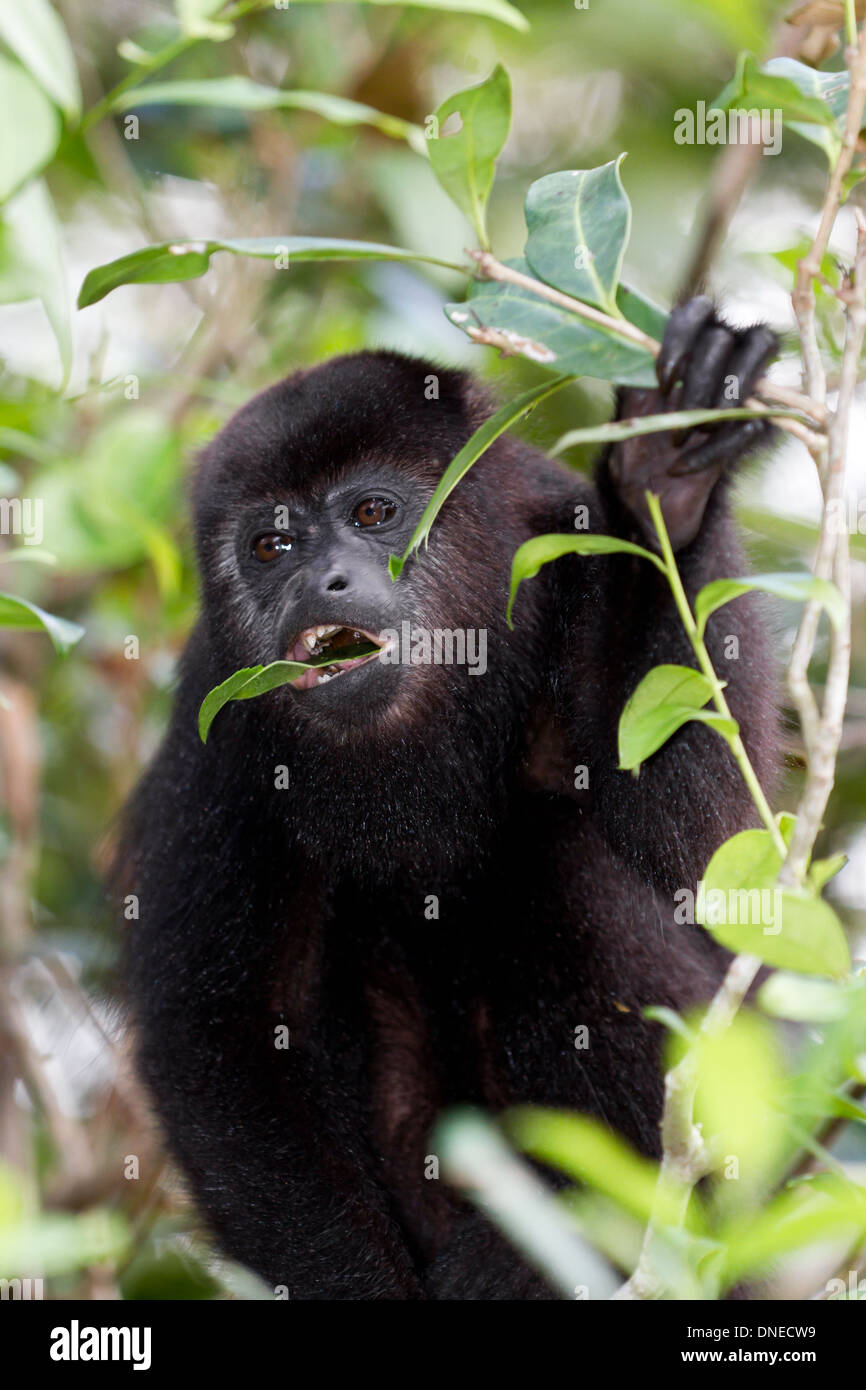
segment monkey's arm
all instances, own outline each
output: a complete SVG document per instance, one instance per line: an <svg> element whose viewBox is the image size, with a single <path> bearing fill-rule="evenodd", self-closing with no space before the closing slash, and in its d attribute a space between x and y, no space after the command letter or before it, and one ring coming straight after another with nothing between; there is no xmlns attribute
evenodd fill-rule
<svg viewBox="0 0 866 1390"><path fill-rule="evenodd" d="M566 620L577 639L563 631L564 715L586 747L574 747L575 762L588 765L593 808L616 850L636 863L651 881L667 888L690 885L721 841L742 827L756 824L756 811L731 754L717 733L692 721L642 766L638 778L618 769L617 727L624 705L648 670L662 663L698 665L664 577L647 560L614 555L596 563L592 618L581 607L574 566L556 580ZM733 465L767 439L766 422L738 421L679 439L669 432L637 437L612 447L601 459L596 476L597 500L591 507L591 527L657 549L644 495L648 488L661 497L663 512L689 601L709 580L743 575L746 567L729 512L728 489ZM738 384L739 400L746 400L776 343L763 325L737 334L720 323L703 297L674 310L658 362L659 390L623 392L619 416L655 414L674 409L731 405L732 382ZM708 650L761 781L769 784L776 761L775 688L759 602L747 594L711 617L706 636ZM588 648L602 652L606 675L596 696L588 689L582 655Z"/></svg>
<svg viewBox="0 0 866 1390"><path fill-rule="evenodd" d="M243 805L227 803L216 779L226 757L209 761L210 774L198 775L206 751L171 736L133 803L127 838L133 863L128 880L138 896L139 919L131 924L125 970L140 1070L153 1096L170 1148L190 1180L197 1202L226 1252L296 1299L411 1299L425 1297L362 1134L361 1102L353 1082L361 1041L322 1008L327 1037L314 1028L311 1042L282 1027L280 989L292 935L315 929L310 913L298 913L296 901L275 901L273 883L292 880L289 864L262 835L243 831L257 822ZM307 979L304 986L315 996L318 982Z"/></svg>
<svg viewBox="0 0 866 1390"><path fill-rule="evenodd" d="M674 551L688 551L702 532L705 513L722 480L728 481L736 465L770 439L772 429L765 419L753 419L639 436L620 442L607 451L600 462L596 481L619 534L628 534L657 550L658 544L646 501L647 490L657 494ZM619 392L617 418L621 420L675 411L736 408L746 404L777 345L776 337L765 324L737 331L722 323L707 296L697 296L672 311L656 365L659 387L652 390L627 389ZM719 513L707 517L708 529L714 529Z"/></svg>

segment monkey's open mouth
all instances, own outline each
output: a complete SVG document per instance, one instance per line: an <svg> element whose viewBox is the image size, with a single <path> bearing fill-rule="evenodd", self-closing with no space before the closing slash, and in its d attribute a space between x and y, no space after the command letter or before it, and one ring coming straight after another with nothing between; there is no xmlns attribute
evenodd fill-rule
<svg viewBox="0 0 866 1390"><path fill-rule="evenodd" d="M334 625L320 625L304 629L290 645L286 660L316 664L292 683L296 690L309 689L323 684L351 669L365 664L378 656L387 644L363 629Z"/></svg>

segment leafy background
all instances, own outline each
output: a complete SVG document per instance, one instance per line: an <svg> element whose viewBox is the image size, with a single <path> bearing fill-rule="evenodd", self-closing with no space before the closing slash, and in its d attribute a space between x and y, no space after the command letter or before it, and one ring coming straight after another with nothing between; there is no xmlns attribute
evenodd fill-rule
<svg viewBox="0 0 866 1390"><path fill-rule="evenodd" d="M245 5L233 28L207 18L208 4L45 0L32 13L60 18L28 44L18 0L0 3L0 234L0 495L43 498L49 567L1 555L0 586L84 628L83 638L62 658L44 633L11 631L3 635L0 722L0 904L6 1001L23 1015L60 1107L48 1126L11 1081L14 1057L0 1062L0 1274L46 1273L55 1296L200 1297L261 1294L250 1277L224 1264L204 1266L198 1228L165 1168L124 1059L114 971L119 939L99 879L113 816L158 741L170 703L173 667L196 608L184 487L190 459L240 401L281 374L336 353L381 344L472 367L511 397L543 380L536 366L472 345L442 312L465 288L451 271L398 264L295 265L279 273L268 263L219 254L205 277L178 284L126 286L84 311L73 306L86 272L149 242L294 234L373 239L458 262L474 234L436 181L412 131L450 94L485 78L500 61L512 77L514 116L487 217L499 259L519 254L524 244L523 201L528 184L555 169L596 167L629 151L621 173L634 209L625 279L665 306L679 291L704 224L719 150L674 144L674 112L721 93L743 48L766 56L785 34L784 9L769 0L592 0L588 9L524 0L527 32L471 8L301 3L283 9ZM822 196L826 167L818 148L787 133L782 157L763 158L712 267L709 283L738 322L762 314L789 331L791 268ZM862 956L866 884L866 666L864 662L864 567L856 564L853 685L838 783L819 851L847 851L849 864L828 890ZM782 571L809 564L820 497L807 460L792 442L740 488L740 512L756 568ZM237 95L211 107L155 101L110 111L104 98L132 73L130 61L178 40L182 49L152 82L230 79L344 98L396 119L376 125L339 124L348 110L320 98L317 109L245 109ZM607 418L611 388L587 380L554 395L521 428L543 448L576 424ZM856 411L851 494L862 491L864 416ZM800 753L790 731L785 802L794 804ZM779 656L787 651L795 615L778 607ZM822 310L824 347L838 357L832 307ZM117 1155L139 1155L139 1181L126 1179ZM848 1133L842 1151L855 1163L866 1158L861 1141ZM591 447L567 454L574 467L588 467ZM851 250L850 225L842 215L839 247ZM129 636L139 639L138 659L127 659ZM866 558L866 539L854 537L854 555Z"/></svg>

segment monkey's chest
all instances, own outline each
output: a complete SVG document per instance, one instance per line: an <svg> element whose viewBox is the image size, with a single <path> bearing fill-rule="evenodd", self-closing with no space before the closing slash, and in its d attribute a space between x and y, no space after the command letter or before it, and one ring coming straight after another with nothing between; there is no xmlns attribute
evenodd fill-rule
<svg viewBox="0 0 866 1390"><path fill-rule="evenodd" d="M383 1167L385 1180L404 1218L427 1257L431 1259L448 1239L459 1205L440 1174L436 1137L436 1124L453 1105L471 1103L496 1112L505 1105L508 1092L502 1059L496 1056L485 1003L477 998L468 1003L453 992L443 1013L406 973L378 971L365 985L370 1021L368 1096L371 1146Z"/></svg>

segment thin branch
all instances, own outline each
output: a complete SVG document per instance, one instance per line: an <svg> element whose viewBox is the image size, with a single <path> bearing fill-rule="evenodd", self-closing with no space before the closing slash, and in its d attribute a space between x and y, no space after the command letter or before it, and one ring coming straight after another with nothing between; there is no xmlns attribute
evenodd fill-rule
<svg viewBox="0 0 866 1390"><path fill-rule="evenodd" d="M660 343L624 318L616 318L600 310L498 261L490 252L467 248L467 253L477 264L481 278L515 285L608 331L614 333L647 352L654 358L660 353ZM757 382L756 391L762 397L802 411L815 421L815 430L820 430L822 422L815 410L815 402L808 397L785 388L779 388L766 377ZM513 352L514 344L498 334L495 329L471 329L469 335L477 341L502 347ZM805 426L786 417L775 417L779 427L802 438ZM760 409L763 401L751 398L744 403L749 408Z"/></svg>
<svg viewBox="0 0 866 1390"><path fill-rule="evenodd" d="M553 457L574 446L592 442L601 443L619 442L635 437L739 420L774 417L773 407L762 406L757 409L744 408L671 411L653 415L620 418L603 424L570 430L558 439L549 451Z"/></svg>
<svg viewBox="0 0 866 1390"><path fill-rule="evenodd" d="M656 1272L655 1255L663 1227L671 1225L671 1206L679 1215L678 1226L683 1227L694 1187L709 1170L710 1158L704 1139L694 1122L694 1103L699 1077L697 1051L691 1046L679 1063L666 1074L662 1129L663 1155L652 1209L635 1271L613 1296L617 1300L642 1300L660 1298L665 1290ZM701 1023L700 1034L705 1037L720 1035L730 1026L762 965L758 957L742 954L733 960Z"/></svg>
<svg viewBox="0 0 866 1390"><path fill-rule="evenodd" d="M827 440L815 438L810 447L823 485L824 507L814 573L835 580L846 605L848 620L832 628L829 665L821 710L808 684L808 668L816 638L819 609L815 603L806 604L789 668L789 685L801 719L809 763L806 785L780 879L788 883L802 881L834 782L836 758L842 733L850 664L850 581L847 531L836 523L837 506L842 497L850 411L856 388L866 326L866 219L857 211L857 247L853 276L840 293L846 308L846 332L837 403L828 416ZM671 1225L667 1207L673 1195L683 1225L694 1186L709 1168L706 1146L693 1121L693 1105L698 1076L697 1054L693 1046L666 1077L662 1130L663 1154L656 1196L636 1269L615 1296L619 1299L652 1299L665 1293L656 1255L664 1224ZM826 377L820 357L815 319L814 285L841 202L844 179L850 167L866 104L866 25L855 48L846 53L851 80L843 146L829 180L816 237L808 254L799 265L793 300L803 344L804 375L808 391L823 407L826 397ZM717 1034L729 1026L758 973L759 958L742 954L734 959L704 1018L700 1031Z"/></svg>
<svg viewBox="0 0 866 1390"><path fill-rule="evenodd" d="M846 41L849 46L856 47L857 43L857 21L855 0L845 0L845 11Z"/></svg>
<svg viewBox="0 0 866 1390"><path fill-rule="evenodd" d="M844 1261L837 1268L835 1274L826 1280L824 1288L811 1295L811 1301L819 1301L831 1299L830 1285L841 1280L847 1287L847 1297L859 1300L861 1296L859 1290L862 1279L866 1271L866 1247L859 1239L853 1246L849 1247L849 1252Z"/></svg>
<svg viewBox="0 0 866 1390"><path fill-rule="evenodd" d="M866 62L866 39L861 32L858 45L847 48L846 57L851 79L843 140L840 153L831 174L820 217L818 230L808 253L798 264L796 283L792 301L799 328L803 352L805 385L808 395L823 403L826 397L826 378L820 353L815 315L814 281L821 275L821 265L842 200L844 181L850 169L859 138L864 109Z"/></svg>
<svg viewBox="0 0 866 1390"><path fill-rule="evenodd" d="M566 1298L580 1297L582 1289L594 1299L612 1297L616 1281L608 1265L567 1216L558 1198L543 1184L527 1163L516 1156L497 1127L485 1116L473 1111L454 1111L440 1123L433 1141L448 1179L478 1205L488 1217L492 1217L509 1238Z"/></svg>
<svg viewBox="0 0 866 1390"><path fill-rule="evenodd" d="M613 1296L617 1299L653 1299L661 1296L664 1290L657 1272L656 1252L665 1228L684 1225L695 1184L710 1170L710 1156L704 1140L694 1121L694 1102L699 1078L698 1051L692 1045L678 1064L666 1074L662 1123L662 1159L653 1204L636 1268L630 1278ZM698 629L681 581L658 498L648 492L647 501L657 531L668 578L681 621L703 672L713 688L713 700L718 711L728 719L732 718L721 684ZM733 960L720 987L706 1011L699 1032L706 1037L720 1034L729 1027L761 967L760 958L742 953ZM739 733L730 742L731 749L763 822L782 859L787 848Z"/></svg>
<svg viewBox="0 0 866 1390"><path fill-rule="evenodd" d="M490 252L466 248L466 252L477 264L481 278L517 285L546 300L622 337L657 357L660 346L657 341L625 319L615 318L594 307L556 289L501 262Z"/></svg>
<svg viewBox="0 0 866 1390"><path fill-rule="evenodd" d="M95 1169L85 1126L76 1118L65 1113L57 1097L45 1063L46 1059L36 1048L14 992L12 972L6 969L0 978L0 1036L4 1039L17 1071L32 1101L40 1110L51 1138L54 1153L60 1165L64 1182L77 1183L89 1178Z"/></svg>
<svg viewBox="0 0 866 1390"><path fill-rule="evenodd" d="M128 91L140 85L142 81L168 65L207 37L204 31L191 33L181 30L175 39L164 48L150 55L148 59L135 64L128 74L83 115L81 129L86 132L114 111L120 98ZM260 6L260 0L237 0L234 4L210 16L211 21L229 23L245 15Z"/></svg>
<svg viewBox="0 0 866 1390"><path fill-rule="evenodd" d="M801 696L805 713L804 732L808 761L807 779L783 876L787 882L802 881L835 780L836 759L843 732L851 654L850 606L851 592L849 542L846 528L838 520L839 504L843 498L850 412L856 388L859 363L866 332L866 221L857 209L857 248L852 283L846 291L846 332L838 400L830 422L825 483L825 503L815 573L833 578L845 602L848 620L831 629L829 661L822 709L819 717L814 696L803 697L803 689L808 686L807 671L817 630L817 616L811 612L815 605L809 603L797 635L789 682L793 697ZM861 111L866 93L866 63L861 70ZM864 55L866 51L866 32L864 28Z"/></svg>
<svg viewBox="0 0 866 1390"><path fill-rule="evenodd" d="M692 251L692 258L681 287L681 294L684 299L700 291L718 249L748 184L762 160L763 150L759 141L731 143L725 147L714 168L710 189L704 205L703 222L697 242ZM780 24L768 55L772 57L796 57L805 30L786 21ZM777 392L778 388L774 387L775 399L783 399Z"/></svg>
<svg viewBox="0 0 866 1390"><path fill-rule="evenodd" d="M866 321L866 223L857 209L857 245L853 277L838 293L846 309L846 332L836 405L830 416L826 448L812 451L823 487L824 508L814 571L821 578L834 578L849 610L849 621L831 631L829 666L821 710L809 686L808 670L817 636L819 609L813 601L806 605L796 637L788 674L788 685L802 724L808 764L807 780L783 877L788 883L802 880L835 779L836 756L841 741L850 666L850 575L849 540L845 527L839 524L838 515L843 496L850 410L857 385ZM813 286L841 203L844 176L850 168L866 105L866 26L856 47L845 52L851 80L842 151L830 178L817 233L807 256L800 262L794 300L805 343L816 341ZM822 365L818 378L805 357L807 383L823 395L827 387Z"/></svg>
<svg viewBox="0 0 866 1390"><path fill-rule="evenodd" d="M666 572L680 619L702 671L713 690L713 701L719 713L726 719L735 723L724 693L724 687L715 670L705 643L700 634L683 586L665 524L659 498L647 491L647 504L658 535ZM729 745L761 818L781 857L785 857L786 847L777 823L739 733L729 740Z"/></svg>

